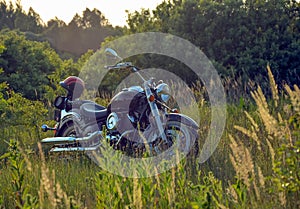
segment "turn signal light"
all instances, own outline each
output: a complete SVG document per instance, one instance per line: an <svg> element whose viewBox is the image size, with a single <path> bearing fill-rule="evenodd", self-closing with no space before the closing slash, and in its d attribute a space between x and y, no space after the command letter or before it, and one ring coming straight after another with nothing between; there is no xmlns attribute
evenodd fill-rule
<svg viewBox="0 0 300 209"><path fill-rule="evenodd" d="M155 96L154 95L150 95L148 99L151 103L152 102L155 100Z"/></svg>
<svg viewBox="0 0 300 209"><path fill-rule="evenodd" d="M176 109L172 109L171 112L174 113L179 113L179 110L175 108Z"/></svg>

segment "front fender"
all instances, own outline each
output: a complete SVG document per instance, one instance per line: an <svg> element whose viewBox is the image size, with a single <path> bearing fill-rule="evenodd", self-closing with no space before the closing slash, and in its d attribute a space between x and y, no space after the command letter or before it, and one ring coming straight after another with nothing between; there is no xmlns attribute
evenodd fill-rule
<svg viewBox="0 0 300 209"><path fill-rule="evenodd" d="M198 134L199 128L199 126L196 121L195 121L191 118L185 115L176 113L172 113L165 115L167 116L167 120L172 121L177 121L183 124L189 128L189 133L190 131L192 143L190 149L190 153L192 153L192 155L197 156L199 151L199 143L197 139L199 138L199 132Z"/></svg>
<svg viewBox="0 0 300 209"><path fill-rule="evenodd" d="M176 113L170 113L166 115L167 119L167 120L171 120L180 122L185 125L197 131L198 131L199 127L199 125L191 118L185 115Z"/></svg>

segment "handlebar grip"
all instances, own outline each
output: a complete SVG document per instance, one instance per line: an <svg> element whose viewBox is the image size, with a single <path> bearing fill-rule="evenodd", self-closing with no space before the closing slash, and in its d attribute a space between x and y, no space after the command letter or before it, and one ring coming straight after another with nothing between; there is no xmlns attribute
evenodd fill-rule
<svg viewBox="0 0 300 209"><path fill-rule="evenodd" d="M116 66L104 66L105 69L111 69L115 67Z"/></svg>

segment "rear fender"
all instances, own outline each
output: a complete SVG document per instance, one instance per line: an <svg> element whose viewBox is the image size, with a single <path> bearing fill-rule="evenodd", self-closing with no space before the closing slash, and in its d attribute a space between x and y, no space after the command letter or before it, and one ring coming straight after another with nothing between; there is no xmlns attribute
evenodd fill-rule
<svg viewBox="0 0 300 209"><path fill-rule="evenodd" d="M61 120L59 124L58 128L56 132L55 137L57 137L61 136L62 132L66 127L70 126L71 123L74 124L74 121L77 120L79 121L80 119L80 115L78 113L74 112L69 112L65 114Z"/></svg>

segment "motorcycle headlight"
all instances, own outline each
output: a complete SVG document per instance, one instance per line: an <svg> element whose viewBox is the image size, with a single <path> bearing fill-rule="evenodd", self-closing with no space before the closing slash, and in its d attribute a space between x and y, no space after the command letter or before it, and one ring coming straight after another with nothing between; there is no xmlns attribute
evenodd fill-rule
<svg viewBox="0 0 300 209"><path fill-rule="evenodd" d="M167 102L169 100L170 96L170 90L169 86L165 83L163 83L159 84L156 88L156 91L157 95L161 98L163 102Z"/></svg>

